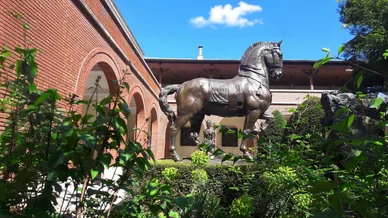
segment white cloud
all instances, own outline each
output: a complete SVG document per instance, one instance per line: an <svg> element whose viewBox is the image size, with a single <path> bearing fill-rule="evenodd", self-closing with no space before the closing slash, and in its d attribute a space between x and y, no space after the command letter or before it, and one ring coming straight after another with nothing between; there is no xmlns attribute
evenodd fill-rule
<svg viewBox="0 0 388 218"><path fill-rule="evenodd" d="M210 15L208 19L206 19L202 16L195 17L190 19L190 22L197 27L204 27L208 25L225 25L229 27L241 27L252 26L258 23L263 24L262 20L257 19L249 20L243 16L257 12L261 12L262 8L258 5L248 4L240 0L239 6L233 8L231 4L227 4L223 6L221 5L214 6L210 11Z"/></svg>

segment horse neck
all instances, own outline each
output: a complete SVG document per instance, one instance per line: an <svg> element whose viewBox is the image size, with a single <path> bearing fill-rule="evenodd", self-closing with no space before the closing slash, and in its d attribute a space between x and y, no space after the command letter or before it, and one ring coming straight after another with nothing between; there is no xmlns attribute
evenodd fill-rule
<svg viewBox="0 0 388 218"><path fill-rule="evenodd" d="M237 76L242 76L247 77L259 82L264 83L268 85L269 84L269 80L268 75L267 68L263 61L259 61L259 63L255 65L252 65L241 63L239 68Z"/></svg>

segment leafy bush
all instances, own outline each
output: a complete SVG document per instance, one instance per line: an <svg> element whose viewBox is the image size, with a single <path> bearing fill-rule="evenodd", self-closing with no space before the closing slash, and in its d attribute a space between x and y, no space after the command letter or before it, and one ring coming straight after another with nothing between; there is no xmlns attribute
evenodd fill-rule
<svg viewBox="0 0 388 218"><path fill-rule="evenodd" d="M234 166L225 164L221 165L209 164L202 168L206 173L208 177L206 184L206 190L208 190L210 194L220 198L220 205L226 209L234 199L242 195L245 191L240 188L235 187L242 187L250 180L246 179L247 175L255 175L257 172L255 165L242 165ZM190 163L177 163L167 160L169 161L158 161L157 163L150 171L147 175L147 178L163 178L162 171L167 168L174 167L178 169L180 175L179 179L173 180L171 183L171 191L174 196L185 196L191 193L193 188L196 183L192 176L192 172L198 169L196 166Z"/></svg>
<svg viewBox="0 0 388 218"><path fill-rule="evenodd" d="M206 166L210 159L210 158L206 153L206 152L199 150L196 151L191 154L191 156L192 162L195 166L200 167Z"/></svg>
<svg viewBox="0 0 388 218"><path fill-rule="evenodd" d="M71 95L67 98L63 98L56 89L39 90L34 80L38 75L38 66L36 59L39 49L30 47L29 43L25 42L26 47L15 46L14 52L18 54L15 63L9 63L9 57L13 54L8 47L2 47L0 51L0 74L8 75L1 85L4 95L0 103L0 110L8 116L4 131L0 135L0 167L2 175L0 186L0 216L11 217L61 217L66 216L89 217L110 216L112 208L116 207L115 203L118 192L128 191L127 187L134 186L139 182L134 178L142 178L151 166L147 158L148 154L153 159L153 153L148 149L143 149L140 143L125 140L128 129L125 118L129 116L130 112L129 106L121 95L130 88L123 77L115 82L115 94L109 95L99 102L92 103L99 86L100 76L96 80L93 94L89 101L77 100L75 95ZM132 211L135 216L141 214L143 209L148 210L150 215L170 209L162 206L167 204L161 194L169 195L168 186L151 181L141 191L138 195L131 195L131 200L125 210ZM106 178L102 179L98 175L108 169L117 169L122 168L122 175L116 175L120 179ZM81 114L75 109L83 106L96 109L95 115L89 114ZM30 27L23 21L23 15L10 13L22 23L26 35ZM117 150L119 154L113 156L107 151ZM152 202L150 204L135 204L144 201ZM59 107L60 103L67 108ZM73 204L75 211L70 209Z"/></svg>
<svg viewBox="0 0 388 218"><path fill-rule="evenodd" d="M253 206L252 197L245 195L241 196L241 197L234 199L230 207L230 214L232 218L249 218L253 212Z"/></svg>
<svg viewBox="0 0 388 218"><path fill-rule="evenodd" d="M170 181L174 180L175 179L179 178L179 172L177 168L175 167L169 167L165 168L162 172L163 177L167 180Z"/></svg>
<svg viewBox="0 0 388 218"><path fill-rule="evenodd" d="M192 177L195 182L203 182L201 181L206 182L208 180L208 176L205 170L201 169L196 169L192 171Z"/></svg>
<svg viewBox="0 0 388 218"><path fill-rule="evenodd" d="M320 102L320 98L312 96L306 96L306 100L302 104L298 106L291 116L287 124L286 133L288 137L293 134L310 137L310 135L315 136L322 136L323 128L321 122L325 115L325 113Z"/></svg>
<svg viewBox="0 0 388 218"><path fill-rule="evenodd" d="M284 137L284 133L287 122L283 115L282 115L280 111L276 110L272 112L274 119L269 122L268 126L260 137L262 137L266 138L266 140L272 143L281 143Z"/></svg>

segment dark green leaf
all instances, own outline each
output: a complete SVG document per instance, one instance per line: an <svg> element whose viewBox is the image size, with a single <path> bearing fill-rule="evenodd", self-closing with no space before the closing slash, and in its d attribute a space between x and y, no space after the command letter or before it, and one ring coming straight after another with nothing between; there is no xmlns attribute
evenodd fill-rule
<svg viewBox="0 0 388 218"><path fill-rule="evenodd" d="M104 166L105 169L108 169L110 165L112 160L112 156L108 153L109 154L105 154L101 155L100 160L99 158L100 163Z"/></svg>
<svg viewBox="0 0 388 218"><path fill-rule="evenodd" d="M223 158L221 162L222 163L225 161L229 160L234 156L231 154L226 154Z"/></svg>
<svg viewBox="0 0 388 218"><path fill-rule="evenodd" d="M121 111L126 118L128 118L129 114L130 116L131 110L128 105L128 104L124 102L120 102L118 105L121 110Z"/></svg>
<svg viewBox="0 0 388 218"><path fill-rule="evenodd" d="M311 217L313 218L340 218L336 212L334 211L327 211L325 212L319 213L314 215L314 216Z"/></svg>
<svg viewBox="0 0 388 218"><path fill-rule="evenodd" d="M321 181L317 182L312 188L311 191L313 193L328 192L334 189L335 187L335 185L333 181Z"/></svg>
<svg viewBox="0 0 388 218"><path fill-rule="evenodd" d="M128 92L130 88L130 87L128 83L127 82L123 82L123 84L125 87Z"/></svg>

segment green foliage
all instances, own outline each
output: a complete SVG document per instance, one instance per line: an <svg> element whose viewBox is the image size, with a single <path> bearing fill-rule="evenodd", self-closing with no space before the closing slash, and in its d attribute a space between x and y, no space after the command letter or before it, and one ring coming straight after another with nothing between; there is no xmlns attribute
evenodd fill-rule
<svg viewBox="0 0 388 218"><path fill-rule="evenodd" d="M294 135L311 137L312 136L321 136L323 129L321 121L325 115L325 113L320 102L320 98L312 96L306 96L306 100L300 104L291 116L288 122L286 129L286 136L291 137Z"/></svg>
<svg viewBox="0 0 388 218"><path fill-rule="evenodd" d="M274 119L271 121L270 122L268 126L265 130L264 134L263 134L259 137L264 137L269 141L275 143L281 143L284 137L284 132L287 122L285 118L283 116L280 111L276 110L272 112Z"/></svg>
<svg viewBox="0 0 388 218"><path fill-rule="evenodd" d="M71 95L67 98L63 98L56 89L40 90L35 83L38 72L37 54L40 50L36 48L31 48L26 41L26 47L16 46L14 52L18 54L15 63L9 63L11 54L10 50L5 47L0 51L0 73L10 76L1 85L5 94L0 103L0 109L7 114L8 118L4 130L0 136L0 168L2 172L2 180L0 184L0 216L15 217L60 217L66 215L81 217L111 216L112 209L118 192L128 191L131 199L123 210L131 211L134 216L140 215L144 210L149 211L148 215L156 215L161 211L169 213L169 186L151 180L142 187L138 195L134 195L127 187L140 184L134 178L141 178L152 167L146 156L153 158L152 151L143 148L139 143L125 140L128 131L125 118L130 114L129 106L121 95L128 90L129 85L125 81L124 77L115 82L116 94L105 97L102 101L92 103L98 92L100 77L96 79L93 94L89 101L76 100L75 95ZM123 171L118 180L111 178L100 179L99 175L107 169L118 169ZM21 21L25 39L30 26L24 22L22 14L10 13ZM89 109L94 108L96 114L81 114L74 108L84 106ZM69 203L61 203L57 202L60 193L66 193ZM70 203L76 206L76 211L68 211ZM112 156L108 150L118 150L118 155ZM70 184L74 186L74 190L69 189ZM60 208L59 213L54 207ZM65 183L65 189L60 185ZM59 107L60 103L66 107Z"/></svg>
<svg viewBox="0 0 388 218"><path fill-rule="evenodd" d="M196 169L192 171L192 177L195 182L206 182L208 180L208 176L205 170L201 169Z"/></svg>
<svg viewBox="0 0 388 218"><path fill-rule="evenodd" d="M344 28L348 29L354 38L347 42L344 51L345 58L355 60L367 61L366 65L369 69L387 72L387 61L381 56L388 46L388 38L386 37L388 33L387 19L388 15L388 0L342 0L339 5L340 20L343 24Z"/></svg>
<svg viewBox="0 0 388 218"><path fill-rule="evenodd" d="M252 197L245 195L241 196L241 197L234 199L230 207L230 217L235 218L240 218L238 217L245 218L249 218L253 212L253 204Z"/></svg>
<svg viewBox="0 0 388 218"><path fill-rule="evenodd" d="M179 178L179 172L177 168L175 167L167 167L169 168L165 168L162 172L163 177L167 180L170 181L174 180L178 178Z"/></svg>
<svg viewBox="0 0 388 218"><path fill-rule="evenodd" d="M210 158L206 153L205 151L197 150L191 154L192 163L198 167L202 167L207 165L207 164L210 159Z"/></svg>
<svg viewBox="0 0 388 218"><path fill-rule="evenodd" d="M208 179L206 182L206 188L210 194L220 198L220 205L225 208L227 208L233 200L243 194L246 190L250 188L250 184L246 182L251 180L247 177L251 177L257 173L257 169L255 165L243 165L233 166L224 164L220 165L209 164L201 168L206 171ZM163 178L162 171L167 168L172 167L177 168L180 174L179 178L171 182L171 191L174 196L185 196L192 193L193 188L197 183L193 179L192 172L198 168L194 165L190 163L176 163L172 161L158 161L158 164L153 167L147 177L150 178Z"/></svg>

